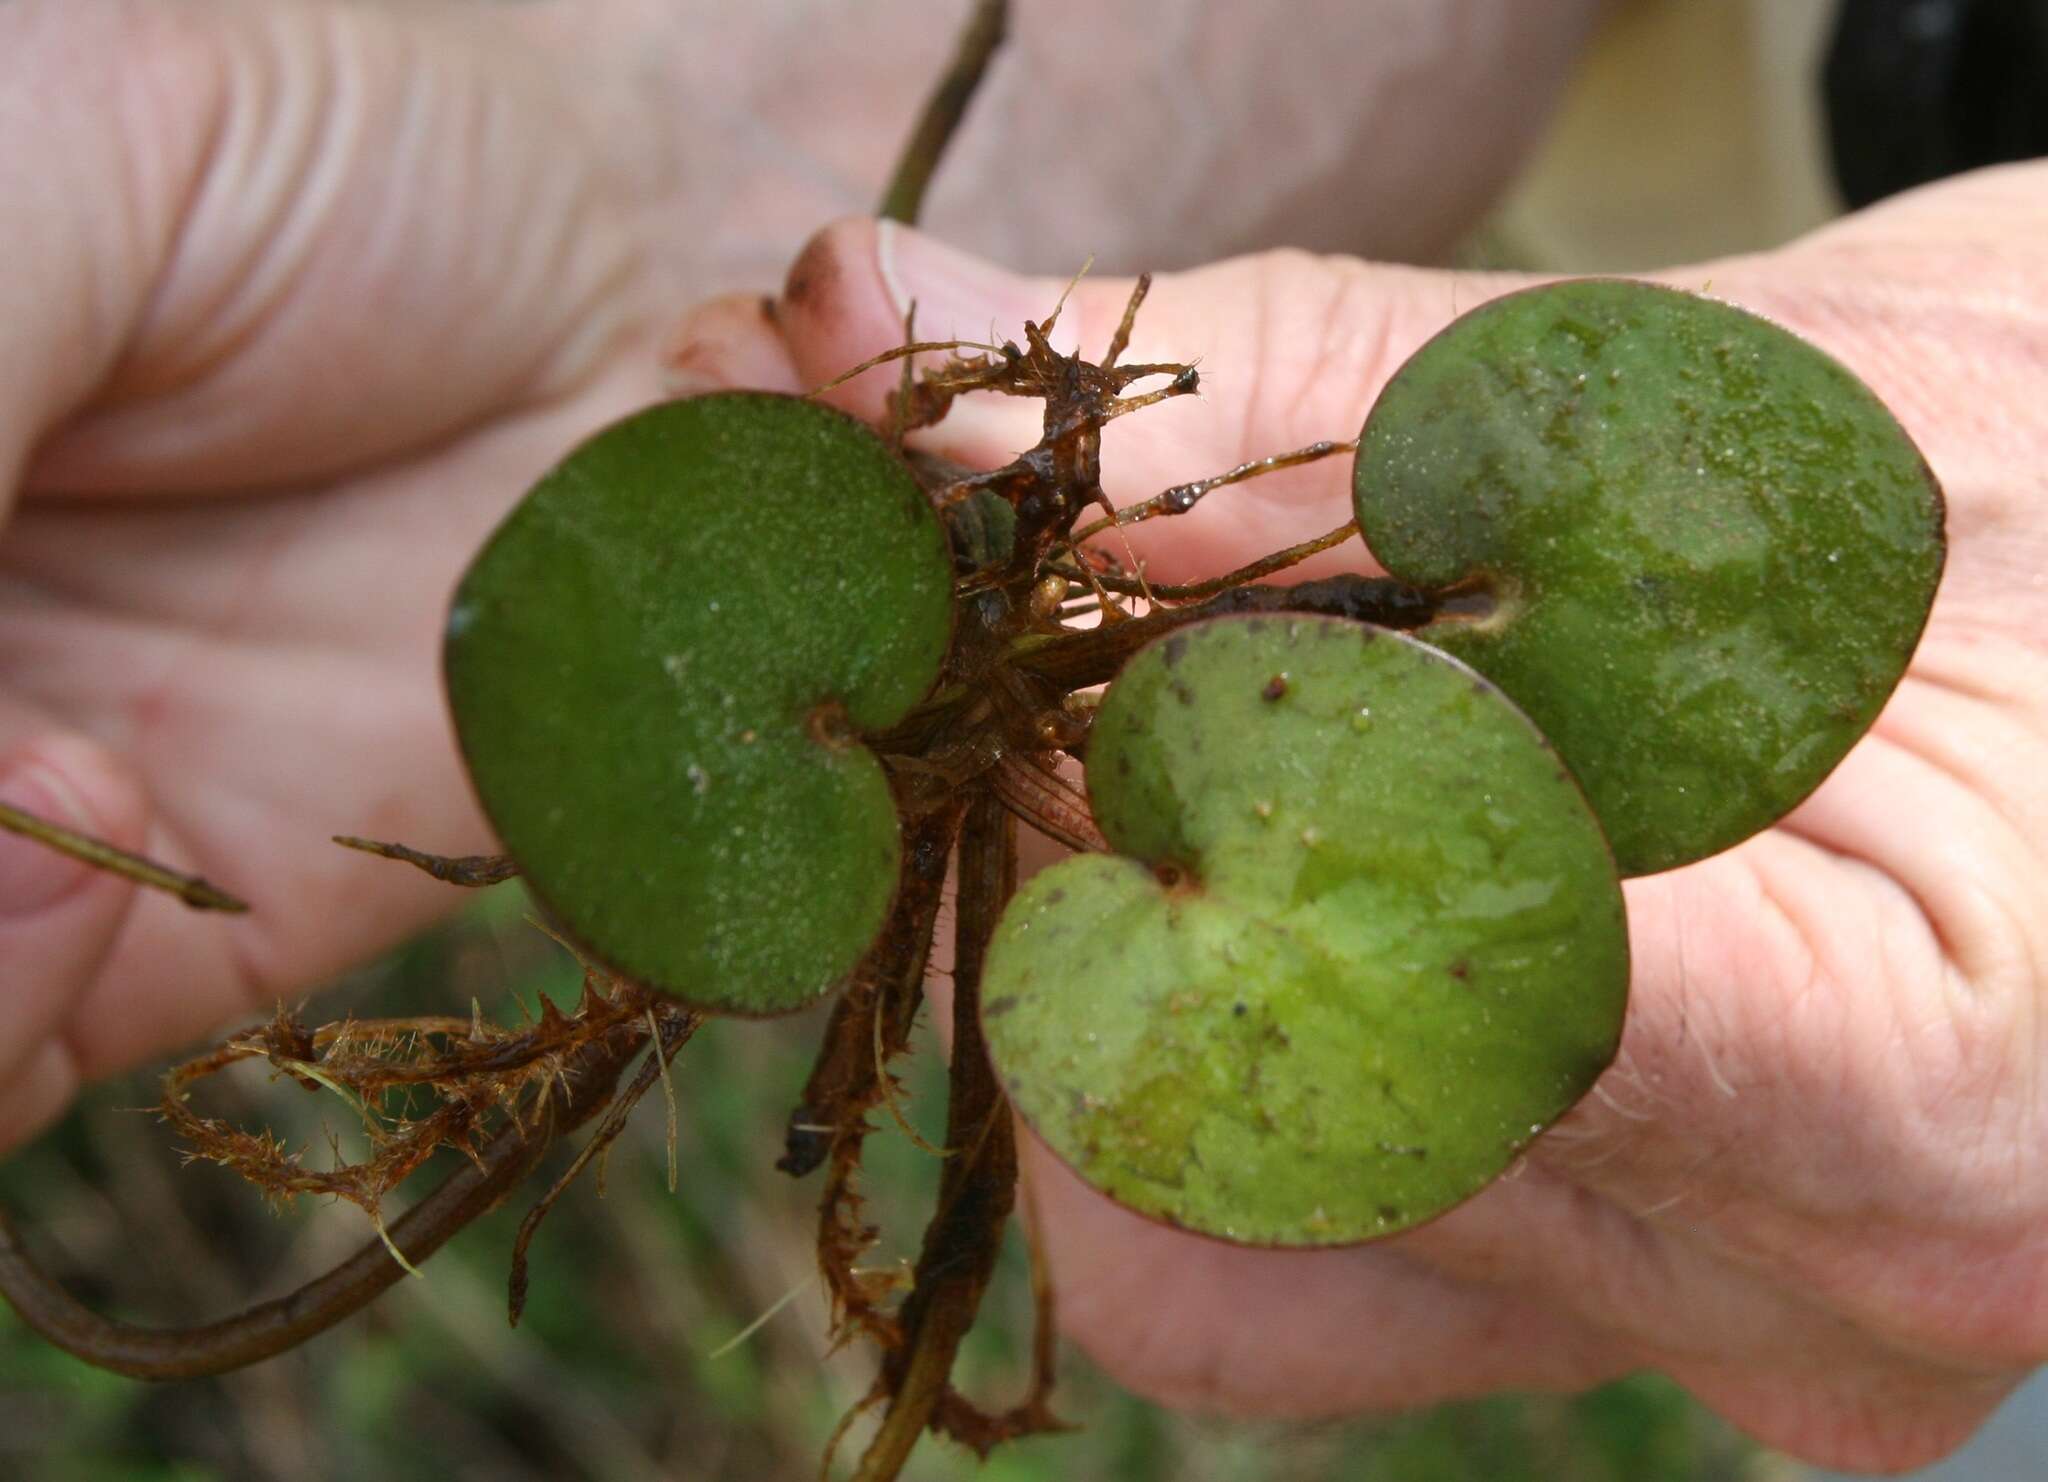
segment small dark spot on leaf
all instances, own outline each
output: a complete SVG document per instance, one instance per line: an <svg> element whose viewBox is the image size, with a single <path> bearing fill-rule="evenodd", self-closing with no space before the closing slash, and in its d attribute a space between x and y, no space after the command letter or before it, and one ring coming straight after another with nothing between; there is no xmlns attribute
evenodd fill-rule
<svg viewBox="0 0 2048 1482"><path fill-rule="evenodd" d="M1175 681L1170 688L1176 699L1183 705L1193 707L1196 702L1194 692L1183 683Z"/></svg>
<svg viewBox="0 0 2048 1482"><path fill-rule="evenodd" d="M1184 655L1187 645L1187 638L1185 634L1177 634L1167 639L1162 652L1163 662L1169 666L1176 665Z"/></svg>
<svg viewBox="0 0 2048 1482"><path fill-rule="evenodd" d="M1403 1211L1395 1206L1384 1204L1378 1206L1377 1211L1380 1218L1390 1223L1400 1221L1403 1216Z"/></svg>
<svg viewBox="0 0 2048 1482"><path fill-rule="evenodd" d="M1266 683L1261 691L1262 697L1269 702L1278 701L1287 694L1289 686L1287 676L1283 674L1274 674Z"/></svg>
<svg viewBox="0 0 2048 1482"><path fill-rule="evenodd" d="M1048 905L1057 905L1066 898L1067 893L1063 887L1057 887L1047 892L1045 900Z"/></svg>
<svg viewBox="0 0 2048 1482"><path fill-rule="evenodd" d="M1242 1017L1246 1015L1248 1011L1248 1005L1241 1000L1233 1004L1232 1012L1234 1017Z"/></svg>
<svg viewBox="0 0 2048 1482"><path fill-rule="evenodd" d="M1019 1000L1013 995L992 999L984 1006L983 1013L984 1018L996 1018L1013 1010Z"/></svg>
<svg viewBox="0 0 2048 1482"><path fill-rule="evenodd" d="M1462 958L1450 965L1449 972L1452 977L1461 981L1469 979L1471 971L1469 961Z"/></svg>

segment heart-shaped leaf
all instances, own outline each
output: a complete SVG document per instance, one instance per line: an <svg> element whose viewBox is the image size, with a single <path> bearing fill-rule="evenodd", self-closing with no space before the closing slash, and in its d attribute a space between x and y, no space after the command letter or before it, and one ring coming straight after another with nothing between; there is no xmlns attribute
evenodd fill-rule
<svg viewBox="0 0 2048 1482"><path fill-rule="evenodd" d="M898 720L933 684L951 634L951 561L940 523L902 462L861 423L815 403L765 394L730 392L660 405L619 422L576 449L527 496L471 565L453 602L445 651L446 682L463 750L484 807L531 888L575 941L612 970L714 1011L765 1015L802 1007L844 977L879 933L897 880L901 839L885 775L856 735Z"/></svg>
<svg viewBox="0 0 2048 1482"><path fill-rule="evenodd" d="M1090 742L1088 780L1099 823L1121 855L1078 856L1037 875L1007 909L987 958L982 1017L991 1055L1018 1112L1087 1181L1138 1212L1247 1244L1315 1245L1353 1242L1405 1229L1457 1203L1497 1176L1526 1143L1588 1088L1616 1049L1629 970L1622 902L1607 845L1578 785L1531 725L1493 686L1453 659L1409 639L1343 619L1246 617L1199 623L1143 650L1106 695Z"/></svg>
<svg viewBox="0 0 2048 1482"><path fill-rule="evenodd" d="M1727 305L1649 284L1598 279L1533 288L1475 308L1428 343L1391 380L1366 421L1354 479L1358 520L1371 551L1397 577L1429 588L1470 588L1470 598L1422 635L1484 671L1531 714L1583 779L1626 874L1650 873L1714 853L1769 825L1812 791L1867 728L1902 675L1925 621L1944 559L1942 498L1919 452L1877 398L1837 362L1783 329Z"/></svg>

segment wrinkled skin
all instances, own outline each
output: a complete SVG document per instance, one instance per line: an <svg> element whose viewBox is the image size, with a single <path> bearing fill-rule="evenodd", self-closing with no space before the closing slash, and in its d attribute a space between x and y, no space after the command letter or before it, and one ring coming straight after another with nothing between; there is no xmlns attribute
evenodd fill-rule
<svg viewBox="0 0 2048 1482"><path fill-rule="evenodd" d="M252 902L249 918L202 917L0 834L0 1152L51 1120L82 1081L155 1057L317 983L450 909L451 892L324 843L349 831L458 854L491 848L450 739L436 668L442 612L460 569L515 498L573 442L662 392L661 339L683 306L717 290L773 290L789 253L820 222L873 201L965 7L885 0L853 10L801 0L547 0L513 5L476 0L9 0L0 11L0 527L0 798L204 874ZM1219 19L1184 2L1107 20L1081 0L1033 0L934 218L1065 261L1075 254L1035 220L1086 233L1051 162L1093 137L1092 188L1112 198L1151 146L1139 122L1175 117L1194 173L1105 246L1145 263L1202 220L1214 171L1256 175L1210 248L1282 231L1419 253L1441 248L1511 168L1521 137L1506 128L1554 93L1594 1L1315 0L1340 38L1401 29L1381 63L1388 87L1349 90L1314 161L1270 172L1222 129L1200 140L1179 117L1191 76L1233 108L1273 111L1262 76L1337 61L1243 13ZM1389 129L1419 144L1340 209L1314 178ZM1020 193L974 164L1016 149L1042 161L1035 187ZM1441 181L1426 213L1385 211L1436 159ZM1037 72L1088 107L1044 108ZM1504 90L1487 75L1512 56L1521 80ZM1130 84L1107 98L1100 70L1122 67ZM1462 120L1490 121L1495 142L1465 138Z"/></svg>
<svg viewBox="0 0 2048 1482"><path fill-rule="evenodd" d="M1622 1053L1592 1096L1536 1146L1523 1170L1427 1228L1377 1246L1327 1254L1237 1250L1155 1227L1104 1202L1026 1139L1066 1329L1127 1384L1169 1402L1250 1413L1308 1415L1421 1402L1508 1386L1579 1386L1646 1365L1663 1370L1762 1439L1814 1461L1863 1469L1913 1466L1957 1446L2048 1347L2048 646L2048 314L2048 166L1981 174L1905 198L1776 253L1666 274L1779 318L1845 359L1897 410L1948 488L1952 553L1927 635L1895 700L1837 773L1783 824L1714 860L1626 885L1637 967ZM1199 359L1206 393L1118 423L1105 438L1105 477L1118 504L1249 457L1352 431L1398 362L1453 314L1515 282L1274 253L1158 280L1140 320L1133 355ZM813 384L893 341L903 301L918 299L921 335L1042 317L1061 284L1011 279L899 229L849 221L817 237L794 268L779 317L789 387ZM1343 522L1349 467L1334 460L1220 494L1194 515L1129 532L1154 577L1184 581ZM962 406L930 441L962 461L992 463L1035 440L1029 403ZM767 328L751 305L703 308L684 336L759 378ZM1060 326L1087 348L1106 343L1129 285L1089 280L1076 290ZM890 378L881 373L844 392L851 409L877 416Z"/></svg>
<svg viewBox="0 0 2048 1482"><path fill-rule="evenodd" d="M316 845L343 828L457 852L488 846L449 745L433 665L442 602L469 550L529 479L584 431L656 393L664 344L676 385L810 385L893 341L911 294L924 332L980 334L1047 311L1058 284L1016 281L858 222L829 231L799 261L774 327L751 296L715 300L665 340L688 298L731 285L751 249L691 205L687 140L663 131L655 8L609 0L611 25L564 23L564 7L325 7L16 0L0 16L0 133L0 204L18 251L0 288L0 459L25 491L0 538L0 795L205 872L258 906L246 923L203 918L12 847L1 849L0 1146L48 1121L82 1077L136 1062L351 962L446 907L446 895ZM1949 490L1953 555L1926 642L1876 732L1786 825L1714 861L1628 886L1638 978L1622 1057L1591 1100L1536 1147L1524 1172L1428 1228L1377 1248L1307 1255L1237 1251L1132 1221L1028 1153L1069 1331L1132 1387L1176 1403L1291 1416L1404 1405L1510 1385L1571 1386L1654 1365L1769 1442L1837 1466L1910 1466L1957 1445L2048 1343L2048 1066L2042 846L2048 830L2048 318L2048 169L2026 166L1935 187L1774 254L1670 275L1772 314L1839 354L1899 410ZM1116 425L1105 458L1118 501L1316 438L1348 435L1403 354L1504 281L1276 254L1161 279L1133 351L1203 361L1206 392ZM1131 532L1160 577L1206 574L1346 517L1346 470L1335 462L1225 492L1195 515ZM1034 442L1030 407L960 408L933 441L986 462ZM1062 326L1099 351L1126 291L1106 278L1081 287ZM1457 158L1462 98L1446 81L1438 131L1416 137ZM278 80L317 59L342 105ZM846 392L872 414L887 377Z"/></svg>

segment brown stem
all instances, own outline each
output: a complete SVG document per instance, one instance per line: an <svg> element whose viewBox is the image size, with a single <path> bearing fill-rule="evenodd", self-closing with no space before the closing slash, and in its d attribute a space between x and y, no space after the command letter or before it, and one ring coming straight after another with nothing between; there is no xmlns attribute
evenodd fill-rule
<svg viewBox="0 0 2048 1482"><path fill-rule="evenodd" d="M429 854L399 843L372 840L355 836L337 835L331 841L349 849L412 865L442 882L464 887L477 888L501 883L519 875L518 867L508 855L447 857Z"/></svg>
<svg viewBox="0 0 2048 1482"><path fill-rule="evenodd" d="M1182 606L1157 608L1143 616L1042 641L1017 657L1016 666L1070 691L1110 681L1137 650L1188 623L1244 613L1299 613L1345 617L1395 629L1412 629L1429 623L1446 593L1428 593L1393 579L1347 575L1283 587L1243 586L1219 593L1206 601Z"/></svg>
<svg viewBox="0 0 2048 1482"><path fill-rule="evenodd" d="M1007 31L1008 11L1006 0L978 0L961 33L953 61L928 100L883 197L877 214L883 218L914 225L919 215L927 187Z"/></svg>
<svg viewBox="0 0 2048 1482"><path fill-rule="evenodd" d="M249 905L199 877L181 872L0 802L0 828L21 835L55 851L97 868L175 896L194 909L243 914Z"/></svg>
<svg viewBox="0 0 2048 1482"><path fill-rule="evenodd" d="M702 1015L677 1007L664 1008L649 1037L650 1053L631 1083L613 1099L596 1131L571 1164L525 1215L515 1238L508 1282L508 1322L517 1328L527 1301L530 1245L541 1223L594 1159L602 1157L622 1133L636 1105L657 1080L664 1079L669 1062L703 1023ZM671 1187L673 1191L673 1154L671 1150Z"/></svg>
<svg viewBox="0 0 2048 1482"><path fill-rule="evenodd" d="M1357 450L1356 440L1339 442L1322 441L1285 453L1249 461L1219 475L1174 486L1149 499L1120 508L1113 519L1105 519L1075 532L1073 539L1076 545L1114 527L1127 526L1154 518L1188 513L1209 493L1280 469L1304 465L1332 456Z"/></svg>
<svg viewBox="0 0 2048 1482"><path fill-rule="evenodd" d="M999 354L1002 347L983 342L957 339L940 341L917 341L906 338L904 342L874 355L807 392L810 397L821 397L871 370L892 362L908 361L919 354L949 350L970 349Z"/></svg>
<svg viewBox="0 0 2048 1482"><path fill-rule="evenodd" d="M796 1178L812 1172L843 1143L865 1137L865 1117L882 1099L880 1080L888 1061L905 1048L922 999L922 988L934 928L941 906L946 862L961 825L961 809L951 805L911 823L906 829L902 885L883 935L834 1006L821 1049L787 1129L784 1154L775 1166Z"/></svg>
<svg viewBox="0 0 2048 1482"><path fill-rule="evenodd" d="M934 1414L934 1426L985 1460L996 1446L1031 1436L1075 1430L1051 1409L1051 1396L1056 1383L1057 1330L1055 1294L1031 1186L1019 1183L1024 1197L1023 1220L1029 1254L1034 1313L1029 1384L1024 1398L1009 1410L994 1414L985 1413L950 1388Z"/></svg>
<svg viewBox="0 0 2048 1482"><path fill-rule="evenodd" d="M1179 602L1203 600L1289 568L1315 555L1348 541L1359 533L1355 519L1327 533L1270 554L1220 576L1184 585L1151 584L1140 578L1101 575L1097 580L1110 590L1165 601ZM1083 579L1082 570L1054 564L1053 570L1072 579Z"/></svg>
<svg viewBox="0 0 2048 1482"><path fill-rule="evenodd" d="M59 1348L98 1367L139 1379L174 1380L218 1375L277 1356L353 1315L405 1274L382 1239L370 1241L340 1265L289 1294L217 1322L179 1329L150 1329L106 1318L82 1306L36 1263L11 1219L0 1209L0 1292L28 1325ZM459 1230L497 1206L538 1163L554 1140L604 1108L640 1040L618 1035L584 1049L565 1067L566 1094L552 1104L541 1126L509 1125L497 1134L474 1162L464 1164L389 1228L390 1241L410 1264L422 1263Z"/></svg>
<svg viewBox="0 0 2048 1482"><path fill-rule="evenodd" d="M1103 370L1113 369L1124 352L1128 348L1136 317L1151 289L1152 277L1149 272L1138 275L1119 324L1100 364Z"/></svg>
<svg viewBox="0 0 2048 1482"><path fill-rule="evenodd" d="M1014 1207L1017 1165L1010 1111L989 1063L980 1025L979 1001L983 961L1001 911L1016 888L1015 823L994 797L984 792L970 805L959 851L953 1046L946 1145L956 1150L943 1167L937 1212L926 1232L910 1294L899 1315L905 1342L884 1357L883 1379L890 1398L887 1412L854 1473L854 1482L893 1482L944 1398L958 1347L974 1318L995 1266L1006 1221Z"/></svg>

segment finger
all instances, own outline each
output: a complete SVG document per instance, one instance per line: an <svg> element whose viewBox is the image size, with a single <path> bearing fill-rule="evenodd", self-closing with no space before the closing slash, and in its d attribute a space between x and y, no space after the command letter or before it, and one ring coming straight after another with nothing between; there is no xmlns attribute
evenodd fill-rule
<svg viewBox="0 0 2048 1482"><path fill-rule="evenodd" d="M1355 438L1378 389L1409 353L1457 313L1522 282L1510 276L1440 273L1278 251L1157 278L1137 318L1126 362L1192 362L1200 366L1202 395L1172 400L1112 424L1104 433L1104 489L1120 505L1257 458L1316 441ZM782 325L799 372L815 386L901 341L904 317L914 301L918 339L1017 339L1024 319L1047 320L1067 285L1056 279L1018 277L897 224L851 219L815 236L791 270L781 303ZM1236 485L1185 516L1148 522L1128 531L1131 545L1165 581L1203 575L1334 528L1351 516L1349 460L1335 458ZM924 440L927 446L975 466L994 466L1039 441L1038 404L983 395L955 408ZM1130 281L1084 278L1072 288L1052 337L1056 347L1101 356L1124 313ZM832 394L841 406L878 419L899 371L885 365ZM1355 542L1330 559L1358 566L1366 556Z"/></svg>
<svg viewBox="0 0 2048 1482"><path fill-rule="evenodd" d="M1165 1404L1233 1415L1309 1418L1404 1408L1485 1394L1507 1386L1570 1392L1640 1367L1642 1347L1581 1321L1537 1292L1511 1289L1495 1268L1468 1280L1445 1262L1418 1258L1398 1243L1312 1251L1248 1247L1186 1233L1124 1209L1086 1183L1019 1119L1020 1218L1048 1261L1060 1329L1124 1386ZM950 1051L954 993L944 973L926 984L933 1028ZM942 918L938 958L950 957L950 923Z"/></svg>
<svg viewBox="0 0 2048 1482"><path fill-rule="evenodd" d="M0 207L11 261L0 283L1 488L25 462L31 489L136 492L251 488L333 473L434 441L494 410L546 398L579 381L620 330L633 254L605 174L564 116L554 81L490 7L393 7L202 0L168 7L137 0L28 0L0 8Z"/></svg>
<svg viewBox="0 0 2048 1482"><path fill-rule="evenodd" d="M1189 1236L1125 1211L1085 1185L1033 1136L1019 1144L1053 1277L1062 1329L1120 1382L1164 1403L1233 1414L1313 1417L1407 1407L1488 1393L1506 1387L1575 1391L1633 1367L1633 1355L1544 1302L1519 1293L1456 1280L1385 1246L1309 1252L1259 1249Z"/></svg>
<svg viewBox="0 0 2048 1482"><path fill-rule="evenodd" d="M1812 1293L1793 1290L1688 1238L1699 1214L1693 1199L1673 1196L1656 1209L1630 1213L1537 1167L1521 1168L1444 1217L1382 1244L1331 1251L1260 1250L1187 1235L1128 1212L1090 1188L1020 1122L1021 1171L1031 1190L1023 1207L1055 1277L1061 1328L1125 1385L1167 1403L1235 1413L1308 1416L1422 1405L1505 1387L1573 1389L1644 1366L1675 1376L1759 1439L1825 1465L1893 1468L1930 1462L1960 1445L2011 1386L2017 1371L1931 1359L1846 1322ZM936 1028L947 1037L952 993L939 982L930 989ZM1387 1333L1426 1334L1389 1346Z"/></svg>
<svg viewBox="0 0 2048 1482"><path fill-rule="evenodd" d="M24 1140L57 1115L76 1088L80 1073L68 1044L75 1017L134 902L137 887L21 836L0 832L0 962L6 962L7 985L0 997L0 1154ZM0 757L0 799L24 811L123 848L141 848L149 811L142 790L116 757L83 737L45 730L14 740Z"/></svg>
<svg viewBox="0 0 2048 1482"><path fill-rule="evenodd" d="M1766 1443L1824 1466L1892 1470L1933 1462L1963 1442L2014 1385L2017 1375L1955 1369L1895 1354L1842 1326L1827 1311L1768 1292L1763 1282L1714 1280L1699 1291L1639 1284L1636 1311L1589 1318L1557 1272L1520 1280L1542 1265L1535 1255L1584 1232L1550 1217L1495 1228L1456 1260L1441 1259L1447 1240L1426 1257L1416 1237L1326 1252L1256 1249L1185 1235L1123 1210L1086 1186L1033 1136L1019 1142L1066 1333L1118 1382L1165 1404L1227 1414L1309 1418L1408 1408L1513 1389L1575 1391L1647 1366L1674 1376L1737 1425ZM1599 1241L1562 1251L1568 1265L1591 1274L1615 1246ZM1482 1212L1474 1201L1475 1221L1491 1225L1502 1211ZM1744 1317L1762 1318L1761 1329L1744 1332Z"/></svg>
<svg viewBox="0 0 2048 1482"><path fill-rule="evenodd" d="M664 389L674 396L684 396L717 389L744 388L799 394L809 388L803 384L779 330L775 300L755 293L720 296L694 308L672 329L661 356Z"/></svg>
<svg viewBox="0 0 2048 1482"><path fill-rule="evenodd" d="M1880 1392L1901 1367L1883 1349L1951 1356L1964 1371L2021 1362L2041 1344L2038 1303L1957 1302L1941 1270L1992 1262L2014 1279L1999 1290L2038 1291L2037 1260L1993 1217L1964 1232L1940 1232L1940 1147L1957 1133L1953 1088L1988 1086L1969 1061L1991 1033L1959 1043L1938 940L1901 881L1784 832L1690 870L1630 885L1636 993L1621 1057L1589 1102L1538 1149L1550 1168L1597 1191L1617 1211L1685 1230L1699 1259L1689 1282L1665 1284L1673 1321L1702 1302L1738 1309L1745 1282L1720 1279L1731 1263L1761 1270L1750 1305L1783 1332L1776 1351L1791 1356L1843 1313L1863 1330L1838 1335L1862 1383L1839 1385L1841 1407ZM1239 397L1202 456L1209 469L1312 439L1301 417L1355 429L1385 376L1432 329L1485 292L1443 302L1458 279L1280 256L1161 279L1141 316L1136 359L1205 354L1205 371L1234 349L1252 366L1258 395ZM916 296L920 336L981 335L989 312L1044 319L1060 285L1013 279L892 229L851 222L816 239L792 275L782 317L799 365L817 379L898 340L900 311ZM1205 435L1166 426L1197 409L1183 402L1114 427L1105 438L1106 481L1118 503L1198 471L1170 463ZM1207 540L1195 518L1140 527L1162 575L1177 556L1205 575L1284 539L1259 519L1265 487L1251 490ZM1036 440L1035 426L1001 406L934 430L954 455L986 465ZM1520 1273L1589 1317L1627 1281L1596 1282L1575 1293L1568 1262L1530 1247ZM1081 343L1102 342L1124 303L1121 285L1082 284L1061 321ZM1341 465L1299 474L1303 504L1348 505ZM1462 1250L1440 1231L1434 1251L1446 1266L1506 1247L1500 1227ZM872 415L888 382L846 387L848 404ZM1993 1156L2030 1145L2023 1126L2004 1124L1990 1140ZM1719 1344L1707 1344L1693 1355L1707 1383ZM1890 1210L1887 1239L1872 1238L1872 1207ZM1827 828L1827 794L1815 798L1812 828ZM1145 430L1180 440L1182 449L1151 448ZM1927 1196L1917 1212L1899 1203L1900 1187ZM1147 324L1176 342L1156 349L1142 338ZM1128 487L1131 469L1155 470L1149 486ZM1908 1251L1894 1238L1901 1223L1921 1239Z"/></svg>
<svg viewBox="0 0 2048 1482"><path fill-rule="evenodd" d="M1432 260L1455 246L1490 207L1529 147L1602 8L1597 0L1466 0L1422 7L1409 0L1310 0L1290 6L1284 27L1249 7L1191 6L1163 26L1159 14L1078 0L1012 5L1006 41L926 200L927 215L948 237L1022 255L1046 272L1069 271L1090 254L1130 268L1218 255L1255 243L1345 244L1408 261ZM665 181L645 193L651 224L665 239L656 270L709 259L720 281L747 283L786 264L789 247L822 220L863 208L881 194L916 107L946 66L965 0L871 0L857 7L691 0L577 0L516 7L564 67L592 66L586 101L600 130L659 141L661 159L700 192Z"/></svg>

